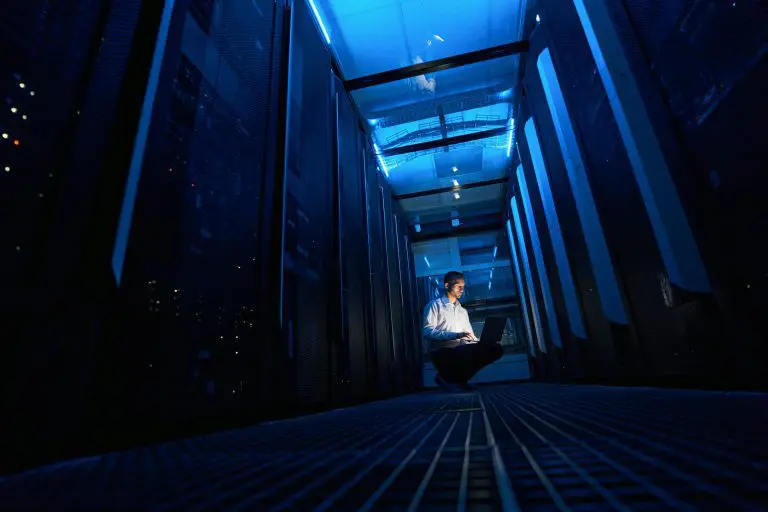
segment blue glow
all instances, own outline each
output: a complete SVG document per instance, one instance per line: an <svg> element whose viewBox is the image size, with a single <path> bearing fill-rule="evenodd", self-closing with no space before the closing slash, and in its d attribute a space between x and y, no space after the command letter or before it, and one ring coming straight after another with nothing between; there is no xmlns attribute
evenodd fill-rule
<svg viewBox="0 0 768 512"><path fill-rule="evenodd" d="M492 286L492 282L489 280L488 286L488 290L491 290Z"/></svg>
<svg viewBox="0 0 768 512"><path fill-rule="evenodd" d="M419 233L421 232L421 225L417 223L414 227L416 232Z"/></svg>
<svg viewBox="0 0 768 512"><path fill-rule="evenodd" d="M430 261L429 261L427 256L424 256L424 260L428 267L431 268L431 264Z"/></svg>
<svg viewBox="0 0 768 512"><path fill-rule="evenodd" d="M498 246L495 246L494 248L493 255L493 259L495 260L497 256L498 250Z"/></svg>
<svg viewBox="0 0 768 512"><path fill-rule="evenodd" d="M533 208L522 164L517 168L517 175L520 192L526 216L527 223L538 274L541 287L541 291L544 303L544 307L548 322L550 335L554 344L559 347L562 347L562 343L559 329L557 316L552 295L551 286L548 275L534 214Z"/></svg>
<svg viewBox="0 0 768 512"><path fill-rule="evenodd" d="M121 281L126 252L132 221L132 217L141 174L149 129L168 36L170 24L174 7L174 0L166 0L163 11L146 90L127 179L112 258L112 268L118 287Z"/></svg>
<svg viewBox="0 0 768 512"><path fill-rule="evenodd" d="M513 138L514 134L515 122L511 117L509 125L509 131L507 145L507 150L506 155L508 159L511 155L513 144Z"/></svg>
<svg viewBox="0 0 768 512"><path fill-rule="evenodd" d="M469 2L465 0L421 0L417 1L369 0L314 0L323 16L327 27L332 34L341 65L346 78L354 78L412 65L414 57L419 56L424 62L449 57L496 46L520 39L520 16L525 4L523 0L484 0L480 2Z"/></svg>
<svg viewBox="0 0 768 512"><path fill-rule="evenodd" d="M546 353L546 347L537 297L529 261L526 243L518 206L517 197L513 197L511 201L512 207L513 217L515 224L517 239L521 252L522 267L524 272L533 315L534 325L538 346L541 351Z"/></svg>
<svg viewBox="0 0 768 512"><path fill-rule="evenodd" d="M522 306L522 313L526 334L528 340L530 355L535 356L535 351L529 317L530 313L528 300L526 296L522 279L519 259L512 232L511 222L508 218L506 225L508 240L510 247L510 252L512 257L513 269L515 273L519 299Z"/></svg>
<svg viewBox="0 0 768 512"><path fill-rule="evenodd" d="M585 239L604 314L611 321L622 324L627 324L628 320L611 257L597 210L581 152L567 108L561 87L548 49L544 49L538 60L538 69L571 186Z"/></svg>
<svg viewBox="0 0 768 512"><path fill-rule="evenodd" d="M508 127L519 74L519 54L499 58L361 89L351 93L361 115L370 124L371 140L378 145L378 165L396 196L451 186L451 179L443 172L455 166L461 169L461 185L505 177L509 140ZM520 40L521 18L525 2L521 0L485 0L479 3L462 0L421 0L417 2L384 0L313 0L332 39L331 44L345 78L350 79L405 67L420 62L429 62ZM391 149L490 129L501 129L499 136L440 148L398 155L387 155ZM446 155L464 157L446 163Z"/></svg>
<svg viewBox="0 0 768 512"><path fill-rule="evenodd" d="M607 8L598 2L575 0L574 3L613 112L665 266L671 281L685 289L706 293L711 291L711 285L692 232L662 151L624 51L622 42L614 27L611 15ZM539 60L541 68L542 58L551 61L548 51L546 57L542 54Z"/></svg>
<svg viewBox="0 0 768 512"><path fill-rule="evenodd" d="M317 8L313 0L308 0L311 8L314 14L316 20L324 36L327 43L330 44L331 40L328 32L324 24Z"/></svg>
<svg viewBox="0 0 768 512"><path fill-rule="evenodd" d="M586 339L586 332L581 313L579 303L563 238L547 171L534 122L532 118L526 122L524 129L538 185L553 246L559 276L572 333L579 338Z"/></svg>
<svg viewBox="0 0 768 512"><path fill-rule="evenodd" d="M389 170L380 153L380 149L376 143L373 144L376 157L380 165L380 168L387 178L389 178Z"/></svg>

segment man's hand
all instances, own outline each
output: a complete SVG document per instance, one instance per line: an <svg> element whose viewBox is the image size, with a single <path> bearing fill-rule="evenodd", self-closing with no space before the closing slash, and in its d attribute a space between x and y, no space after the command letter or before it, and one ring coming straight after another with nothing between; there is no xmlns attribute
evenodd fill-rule
<svg viewBox="0 0 768 512"><path fill-rule="evenodd" d="M463 340L476 341L477 341L477 338L470 332L464 332L460 333L459 339Z"/></svg>

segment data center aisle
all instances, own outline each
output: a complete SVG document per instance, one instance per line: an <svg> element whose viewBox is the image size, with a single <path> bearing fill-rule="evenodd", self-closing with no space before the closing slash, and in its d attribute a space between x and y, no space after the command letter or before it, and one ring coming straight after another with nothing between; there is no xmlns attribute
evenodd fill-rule
<svg viewBox="0 0 768 512"><path fill-rule="evenodd" d="M768 505L768 395L535 384L485 387L476 392L456 394L429 392L327 413L56 465L0 480L0 510L34 509L101 510L525 510L765 510Z"/></svg>

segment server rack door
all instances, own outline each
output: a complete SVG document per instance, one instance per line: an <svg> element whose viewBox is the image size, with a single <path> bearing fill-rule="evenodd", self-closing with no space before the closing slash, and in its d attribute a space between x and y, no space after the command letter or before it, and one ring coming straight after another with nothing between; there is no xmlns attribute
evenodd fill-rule
<svg viewBox="0 0 768 512"><path fill-rule="evenodd" d="M383 215L385 259L388 272L387 280L389 313L391 358L390 362L391 388L392 392L398 394L402 393L404 388L403 384L404 370L403 363L405 359L403 335L402 299L399 266L398 234L399 230L393 210L393 201L390 190L383 177L380 177L381 183L380 187L382 199L382 211Z"/></svg>
<svg viewBox="0 0 768 512"><path fill-rule="evenodd" d="M342 89L336 94L337 148L339 187L339 230L341 302L342 336L339 340L344 348L339 354L344 360L341 367L346 371L340 375L347 387L347 395L353 399L362 399L365 395L366 383L366 337L365 311L368 273L367 255L368 247L359 243L365 236L365 208L362 178L363 169L358 158L358 127L357 118L346 92Z"/></svg>
<svg viewBox="0 0 768 512"><path fill-rule="evenodd" d="M381 396L387 396L391 394L391 385L390 366L394 353L391 335L392 331L390 310L389 266L387 259L387 246L385 242L386 214L383 189L380 185L378 172L375 166L371 166L370 176L372 179L370 183L370 217L372 275L374 286L374 313L376 333L377 358L379 391Z"/></svg>
<svg viewBox="0 0 768 512"><path fill-rule="evenodd" d="M365 352L366 356L367 394L371 398L379 395L378 349L376 332L375 295L373 269L373 241L372 230L375 225L375 221L372 217L376 212L371 208L372 199L371 195L375 185L370 185L371 177L375 178L375 163L371 157L370 144L365 134L359 130L358 135L358 160L361 171L364 217L365 263L365 269L364 284L366 291L364 299L365 303L365 315L366 337Z"/></svg>
<svg viewBox="0 0 768 512"><path fill-rule="evenodd" d="M399 362L403 376L403 385L405 390L409 390L411 385L410 378L410 369L412 358L412 352L409 340L409 334L407 290L407 274L404 268L404 264L406 263L404 241L402 234L403 225L397 213L393 213L394 244L397 268L396 277L397 277L399 320L400 329L399 330L402 353Z"/></svg>
<svg viewBox="0 0 768 512"><path fill-rule="evenodd" d="M422 368L423 362L422 357L421 328L421 313L419 305L417 285L412 247L408 235L404 235L404 240L406 255L406 268L408 288L406 313L409 320L408 341L412 348L413 358L411 362L410 367L412 389L420 389L423 384L422 379L423 373ZM403 228L407 230L407 223Z"/></svg>
<svg viewBox="0 0 768 512"><path fill-rule="evenodd" d="M229 0L220 0L203 5L198 2L176 2L173 12L163 19L167 37L162 52L156 51L155 64L160 68L155 96L145 106L146 144L135 152L126 187L111 262L120 290L122 328L114 334L119 343L115 364L122 364L124 380L123 394L140 413L170 420L243 410L251 398L258 398L257 375L251 369L260 356L261 330L256 319L260 291L258 283L260 252L257 245L265 160L270 120L271 48L277 21L275 4L267 0L246 3ZM261 41L261 45L241 44L244 39Z"/></svg>
<svg viewBox="0 0 768 512"><path fill-rule="evenodd" d="M95 294L112 290L108 273L83 263L88 257L88 213L103 191L98 188L99 175L105 170L104 151L117 128L134 134L135 120L127 119L118 127L115 112L122 95L141 95L148 71L140 68L128 83L126 76L128 61L149 60L148 53L133 52L141 2L87 0L80 2L3 2L0 12L0 84L6 102L0 114L0 244L0 330L3 340L0 350L0 407L4 412L0 430L6 448L0 456L0 466L19 455L21 464L37 464L37 456L53 456L52 445L61 442L68 454L78 454L77 440L90 424L87 418L96 392L100 326L108 299ZM150 26L160 19L148 8L143 16ZM118 158L108 172L127 167L127 159ZM151 45L154 34L145 37Z"/></svg>
<svg viewBox="0 0 768 512"><path fill-rule="evenodd" d="M306 2L294 2L291 34L286 158L284 215L282 327L285 347L291 367L285 369L292 378L299 403L319 405L329 401L330 361L329 336L336 325L328 320L334 310L327 294L335 294L334 269L334 236L335 222L332 215L335 195L331 122L333 117L330 57L316 28Z"/></svg>
<svg viewBox="0 0 768 512"><path fill-rule="evenodd" d="M384 239L384 215L382 193L379 182L379 173L371 145L366 141L365 147L367 202L367 209L371 295L371 327L372 337L370 341L370 365L374 368L376 395L381 397L390 395L390 384L389 367L391 356L389 309L388 269L386 263Z"/></svg>

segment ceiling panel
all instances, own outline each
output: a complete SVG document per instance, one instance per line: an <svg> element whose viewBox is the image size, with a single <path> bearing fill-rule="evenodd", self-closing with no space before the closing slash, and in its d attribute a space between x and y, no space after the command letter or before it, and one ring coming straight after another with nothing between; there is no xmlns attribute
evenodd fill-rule
<svg viewBox="0 0 768 512"><path fill-rule="evenodd" d="M369 124L380 170L387 178L394 194L398 196L456 187L460 197L447 193L403 200L402 204L414 224L420 217L449 219L500 212L504 186L460 189L464 186L499 179L507 175L515 127L513 112L519 80L519 55L510 55L354 90L350 93L361 115ZM336 57L345 80L353 79L491 48L521 40L521 18L527 0L307 0L326 39ZM453 138L477 134L496 129L493 136L451 144ZM418 152L407 149L416 144Z"/></svg>
<svg viewBox="0 0 768 512"><path fill-rule="evenodd" d="M340 66L347 80L404 67L414 64L458 55L516 41L520 32L520 15L525 0L312 0L324 30L339 59Z"/></svg>

